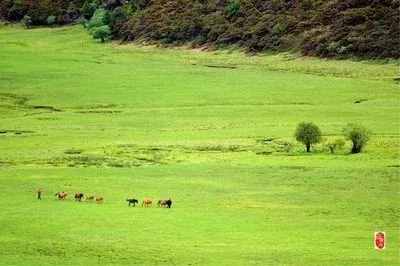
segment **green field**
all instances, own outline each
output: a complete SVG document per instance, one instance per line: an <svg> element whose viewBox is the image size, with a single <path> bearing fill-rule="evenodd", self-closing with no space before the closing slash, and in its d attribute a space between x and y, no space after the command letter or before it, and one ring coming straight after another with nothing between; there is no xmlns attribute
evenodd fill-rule
<svg viewBox="0 0 400 266"><path fill-rule="evenodd" d="M248 56L234 49L209 52L180 48L170 49L136 45L102 44L96 42L79 26L25 30L17 26L0 26L0 265L330 265L396 265L399 260L399 226L400 112L399 84L393 80L398 74L399 62L355 61L339 61L300 57L293 54L268 54ZM296 125L303 121L312 121L320 127L326 140L341 136L343 127L350 122L361 123L373 132L364 153L349 155L350 145L332 155L319 143L309 155L293 136ZM129 207L125 201L127 197L160 199L171 197L174 202L172 209ZM105 197L104 204L55 200L56 191L81 192ZM385 251L379 252L373 249L373 232L379 230L386 231L388 242ZM35 192L39 187L45 191L43 201L35 200Z"/></svg>

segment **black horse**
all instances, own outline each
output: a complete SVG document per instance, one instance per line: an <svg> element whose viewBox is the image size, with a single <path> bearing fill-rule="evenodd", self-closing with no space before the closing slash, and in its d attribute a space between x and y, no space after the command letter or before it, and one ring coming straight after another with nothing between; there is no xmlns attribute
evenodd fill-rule
<svg viewBox="0 0 400 266"><path fill-rule="evenodd" d="M171 208L172 204L172 200L170 198L166 200L159 200L157 204L160 207L164 207Z"/></svg>
<svg viewBox="0 0 400 266"><path fill-rule="evenodd" d="M172 204L172 200L170 199L169 199L165 201L166 206L169 208L171 208Z"/></svg>
<svg viewBox="0 0 400 266"><path fill-rule="evenodd" d="M132 203L133 207L136 207L134 206L140 202L136 199L132 199L134 198L130 199L125 200L128 202L128 206L131 206Z"/></svg>

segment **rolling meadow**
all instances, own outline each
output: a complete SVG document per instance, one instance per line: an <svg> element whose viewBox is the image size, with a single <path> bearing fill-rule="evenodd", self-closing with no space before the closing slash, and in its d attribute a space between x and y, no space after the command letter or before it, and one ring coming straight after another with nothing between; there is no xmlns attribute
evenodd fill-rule
<svg viewBox="0 0 400 266"><path fill-rule="evenodd" d="M400 138L398 61L326 60L286 53L264 53L251 56L232 48L212 51L183 48L169 48L112 42L102 44L92 39L80 25L52 28L36 28L28 30L16 25L1 25L0 34L0 265L396 265L399 260L399 200ZM360 123L372 132L371 139L362 154L350 154L350 142L332 155L321 142L308 153L294 138L295 127L301 121L312 121L320 127L325 141L342 137L342 129L348 123ZM134 197L140 200L147 196L156 200L172 197L172 209L129 207L125 199ZM386 231L388 247L380 252L373 248L374 231ZM104 203L75 202L72 195L77 192L104 197ZM68 200L58 201L54 195L58 191L69 192ZM36 200L36 190L43 189L43 200Z"/></svg>

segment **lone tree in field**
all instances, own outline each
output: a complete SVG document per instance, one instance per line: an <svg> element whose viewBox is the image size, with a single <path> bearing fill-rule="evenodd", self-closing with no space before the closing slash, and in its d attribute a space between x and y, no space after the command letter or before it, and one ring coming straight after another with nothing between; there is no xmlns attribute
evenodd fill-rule
<svg viewBox="0 0 400 266"><path fill-rule="evenodd" d="M296 140L303 143L306 147L306 151L310 153L311 145L314 144L319 143L321 139L321 132L319 128L314 123L310 122L303 122L299 124L298 125L295 134Z"/></svg>
<svg viewBox="0 0 400 266"><path fill-rule="evenodd" d="M351 153L355 154L356 153L360 153L367 143L369 139L370 132L364 127L362 125L352 124L348 124L343 130L344 135L348 140L352 141L353 146L352 147Z"/></svg>

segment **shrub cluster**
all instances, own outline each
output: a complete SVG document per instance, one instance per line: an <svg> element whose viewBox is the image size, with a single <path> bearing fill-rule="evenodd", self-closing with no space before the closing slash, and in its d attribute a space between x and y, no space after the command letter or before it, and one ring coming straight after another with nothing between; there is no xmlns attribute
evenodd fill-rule
<svg viewBox="0 0 400 266"><path fill-rule="evenodd" d="M94 39L100 39L102 43L103 42L111 37L111 31L109 26L107 25L110 23L110 19L109 12L102 8L98 8L100 9L96 9L90 20L86 23L85 22L85 27L87 28Z"/></svg>
<svg viewBox="0 0 400 266"><path fill-rule="evenodd" d="M86 0L13 0L0 0L0 19L3 19L14 22L24 19L23 23L29 18L31 22L31 25L38 25L59 24L61 25L70 23L76 20L80 17L80 9Z"/></svg>
<svg viewBox="0 0 400 266"><path fill-rule="evenodd" d="M250 51L275 50L300 50L307 55L315 55L325 57L337 56L342 57L354 56L367 57L391 57L398 58L400 54L400 32L399 27L400 17L398 12L400 1L384 0L379 1L373 0L334 0L330 1L312 0L216 0L212 1L192 0L160 0L149 1L145 7L115 29L121 37L127 40L145 39L149 41L156 40L163 43L179 43L190 42L195 45L213 44L218 45L234 44L245 48Z"/></svg>
<svg viewBox="0 0 400 266"><path fill-rule="evenodd" d="M318 126L311 122L303 122L298 124L294 135L296 140L304 144L307 152L310 152L312 145L319 143L322 139L322 135L320 130ZM369 140L370 132L366 128L361 125L355 124L348 124L343 129L343 134L346 139L352 141L352 145L351 154L360 153L366 145ZM325 144L326 148L332 153L335 153L336 150L341 149L345 145L345 141L342 139L334 139L336 140L331 140Z"/></svg>

